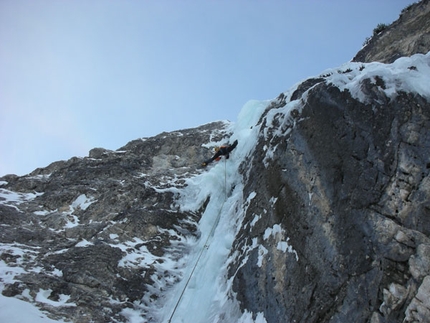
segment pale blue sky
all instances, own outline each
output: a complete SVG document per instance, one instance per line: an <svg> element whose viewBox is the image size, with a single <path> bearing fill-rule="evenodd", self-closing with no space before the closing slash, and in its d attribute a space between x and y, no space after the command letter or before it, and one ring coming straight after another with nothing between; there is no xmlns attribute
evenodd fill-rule
<svg viewBox="0 0 430 323"><path fill-rule="evenodd" d="M161 132L193 127L216 120L235 120L243 105L250 99L271 99L305 78L319 74L325 69L338 66L350 60L357 52L378 23L390 23L397 19L402 9L414 1L404 0L172 0L115 0L62 0L0 0L0 176L10 173L23 175L58 160L64 160L76 156L85 157L91 148L98 147L117 149L131 140L155 135Z"/></svg>

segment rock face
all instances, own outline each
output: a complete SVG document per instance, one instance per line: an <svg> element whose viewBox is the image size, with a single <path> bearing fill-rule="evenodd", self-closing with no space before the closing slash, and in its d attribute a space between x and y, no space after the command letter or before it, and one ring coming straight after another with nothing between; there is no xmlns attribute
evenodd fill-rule
<svg viewBox="0 0 430 323"><path fill-rule="evenodd" d="M251 132L259 135L245 145L252 153L244 157L238 171L243 180L238 186L245 200L238 198L231 212L244 216L231 225L238 229L230 253L226 258L228 296L236 309L260 322L314 322L430 322L430 104L428 96L420 95L425 87L416 81L430 66L429 54L416 65L402 65L402 70L394 68L390 77L378 74L384 64L349 64L353 68L309 79L269 103ZM157 322L159 305L172 286L183 280L188 257L200 236L199 219L210 201L203 203L200 210L185 211L178 206L178 197L187 180L202 172L197 166L211 154L209 147L217 143L226 142L232 128L225 122L216 122L196 128L161 134L155 137L135 140L114 152L99 147L91 150L88 157L56 162L22 177L8 175L0 178L0 287L3 296L16 298L36 304L56 320L63 319L77 323L98 322L133 322L132 311L140 313L134 321ZM424 0L406 9L400 19L371 41L357 56L355 60L391 62L397 57L427 50L429 0ZM216 313L220 322L227 321L227 313ZM352 82L359 95L346 86ZM402 88L403 76L411 82ZM422 91L413 91L412 85L418 85Z"/></svg>
<svg viewBox="0 0 430 323"><path fill-rule="evenodd" d="M384 94L379 86L370 82L363 82L363 91L373 94L373 100L364 104L351 97L350 93L322 81L309 90L300 114L285 122L282 115L269 128L266 116L261 121L265 135L261 136L253 160L245 167L249 170L244 195L257 192L247 211L243 227L234 245L234 250L243 250L257 239L260 246L239 257L229 272L234 279L233 288L243 309L254 313L263 312L267 322L309 322L428 322L430 309L428 305L428 282L430 278L430 158L428 152L430 145L430 103L419 96L399 92L396 101L385 100L381 105ZM275 147L270 161L265 162L268 147Z"/></svg>
<svg viewBox="0 0 430 323"><path fill-rule="evenodd" d="M371 62L376 61L384 63L391 63L400 57L409 56L417 53L426 54L430 49L430 0L422 0L405 8L402 12L399 19L383 30L379 33L373 36L365 47L357 53L353 60L356 62Z"/></svg>
<svg viewBox="0 0 430 323"><path fill-rule="evenodd" d="M243 310L255 313L263 313L268 323L275 322L430 322L429 286L430 276L430 158L428 152L430 145L430 103L423 97L409 93L397 93L396 100L390 100L383 91L385 85L382 76L362 81L361 89L366 96L365 103L353 98L349 92L340 90L320 77L303 82L290 97L291 101L301 99L300 108L293 110L287 118L280 113L275 115L269 123L267 116L271 110L279 108L279 102L268 107L265 117L260 120L261 134L254 157L244 168L247 172L245 196L257 192L247 211L242 230L235 242L233 250L252 250L238 257L230 269L234 290ZM422 1L405 9L400 18L375 38L353 58L357 62L378 62L391 63L399 57L428 52L430 48L430 1ZM276 147L268 160L267 147ZM248 247L258 241L258 249Z"/></svg>
<svg viewBox="0 0 430 323"><path fill-rule="evenodd" d="M200 172L197 166L212 153L201 144L224 139L228 123L216 122L197 128L161 134L155 137L135 140L114 152L97 147L89 152L89 157L57 162L22 177L11 175L1 178L1 194L7 199L0 202L0 221L1 259L8 269L9 275L16 274L13 283L8 283L7 275L0 278L4 285L2 295L34 302L49 312L54 320L65 317L74 322L127 322L124 310L140 305L145 320L151 321L151 311L144 310L157 300L161 287L167 288L180 279L180 271L189 248L186 238L199 236L197 225L199 214L182 212L175 206L174 195L168 188L184 186L184 180ZM177 262L177 272L167 271L162 265L169 261Z"/></svg>

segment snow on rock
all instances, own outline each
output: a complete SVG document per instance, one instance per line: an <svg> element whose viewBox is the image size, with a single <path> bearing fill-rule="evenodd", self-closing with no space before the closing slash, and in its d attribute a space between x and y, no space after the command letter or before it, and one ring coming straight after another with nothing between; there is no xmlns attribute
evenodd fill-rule
<svg viewBox="0 0 430 323"><path fill-rule="evenodd" d="M17 205L19 205L25 202L28 202L34 199L39 196L43 195L44 194L39 192L31 193L23 193L11 191L3 188L0 188L0 204L2 204L13 207L18 210Z"/></svg>
<svg viewBox="0 0 430 323"><path fill-rule="evenodd" d="M317 275L307 277L307 270L316 272L318 263L330 262L330 272L366 257L364 250L356 257L336 253L343 246L335 239L341 230L336 226L341 212L333 212L329 197L336 190L329 186L339 175L327 176L329 184L320 175L323 163L334 164L336 160L317 163L308 146L320 142L307 142L295 130L316 115L304 117L300 115L314 98L311 94L320 86L335 87L338 93L347 92L360 103L377 106L395 100L404 91L430 100L430 54L398 59L394 64L366 63L347 63L320 76L294 86L279 99L247 102L242 109L236 122L202 126L199 131L185 130L133 141L116 152L91 153L91 158L75 159L51 166L32 175L23 194L11 188L20 184L1 180L0 202L9 212L2 230L16 225L22 230L20 235L13 230L5 232L1 246L0 275L0 290L17 298L0 296L0 320L7 322L51 322L48 318L34 306L17 299L22 298L37 304L55 307L58 313L65 306L72 320L88 319L94 321L114 320L118 322L233 322L264 323L277 321L276 311L266 309L282 301L283 320L295 315L294 300L286 287L296 284L290 274L294 273L306 283L297 298L303 298L303 304L324 287L308 283ZM195 169L197 165L209 155L213 146L238 140L238 145L228 158L212 164L205 170ZM408 308L410 317L428 293L429 279L419 276L422 281L417 294ZM408 181L413 182L413 173L408 179L389 186L412 197ZM390 283L384 297L402 298L402 287ZM364 274L360 276L354 270L346 276L369 281L370 261L360 268ZM371 160L380 174L377 179L366 187L379 185L388 170ZM43 273L44 289L19 278L24 274L30 282L39 279L38 273ZM398 156L404 174L416 171ZM345 276L340 268L336 278L324 282L334 284ZM260 293L259 287L278 297L267 299ZM29 208L28 218L21 221L15 214L27 215L20 206ZM408 249L401 256L404 264L414 252ZM253 282L254 290L246 290L246 278ZM368 93L368 84L375 85L379 90ZM365 160L373 148L367 144L367 156L353 159ZM75 303L86 297L91 306ZM345 287L342 295L358 295ZM297 237L300 231L310 234L301 240ZM34 193L27 187L39 187L44 189ZM385 237L371 237L375 245ZM13 314L8 306L23 309ZM424 237L416 233L414 239L425 241ZM306 263L312 255L316 257L315 263ZM313 241L312 248L304 249L305 244ZM376 220L388 207L373 216ZM341 178L340 188L349 180ZM427 256L417 254L423 263ZM364 206L357 204L354 212ZM411 256L410 267L415 264ZM50 173L48 183L45 173Z"/></svg>
<svg viewBox="0 0 430 323"><path fill-rule="evenodd" d="M69 295L59 294L58 297L58 301L54 301L48 298L52 293L51 289L46 290L40 289L35 298L35 301L41 303L47 304L51 306L57 307L62 306L71 307L78 306L74 303L69 303L70 296Z"/></svg>
<svg viewBox="0 0 430 323"><path fill-rule="evenodd" d="M421 95L429 100L430 96L430 87L428 86L430 77L430 52L425 55L421 54L416 54L411 57L406 57L400 58L391 64L375 63L347 63L336 69L327 70L323 73L329 74L326 81L338 87L342 90L348 89L353 97L364 103L370 103L368 93L363 92L363 81L369 80L380 88L390 100L394 100L399 92L408 92Z"/></svg>
<svg viewBox="0 0 430 323"><path fill-rule="evenodd" d="M416 263L425 263L414 260L423 256L410 238L419 239L420 246L430 242L425 236L429 229L422 208L426 208L428 166L430 161L424 152L429 146L428 126L430 90L430 53L400 59L392 64L370 63L349 63L306 81L284 93L285 103L275 99L262 114L256 127L259 131L251 157L244 166L245 192L258 192L243 221L244 225L237 235L229 261L232 293L238 295L241 311L252 313L251 323L262 310L267 322L276 322L281 316L287 321L312 321L317 318L312 314L324 316L331 309L339 309L328 317L334 321L365 321L372 315L376 319L402 317L395 301L385 303L383 309L372 307L373 315L362 308L379 301L376 290L387 289L387 299L398 298L402 302L401 290L415 288L411 281L393 290L391 262L382 263L380 268L374 261L388 256L398 266L408 259L412 270L403 267L402 274L409 279ZM410 236L400 243L395 239L397 230L407 230ZM425 281L421 275L418 283L423 285L416 298L421 300L427 293ZM419 306L420 316L428 309ZM374 251L377 244L382 253ZM349 286L340 293L341 286ZM351 317L342 313L355 313ZM319 299L315 304L309 299ZM333 297L325 297L332 292Z"/></svg>
<svg viewBox="0 0 430 323"><path fill-rule="evenodd" d="M26 322L39 323L64 323L67 321L56 319L50 319L46 313L42 312L39 308L32 304L28 302L15 298L10 297L6 297L0 294L0 321L10 323L22 323Z"/></svg>
<svg viewBox="0 0 430 323"><path fill-rule="evenodd" d="M275 224L272 228L267 228L264 233L263 240L267 240L270 238L275 240L275 244L277 249L282 251L285 252L293 253L295 255L297 262L299 259L297 252L293 249L291 245L288 244L289 238L284 236L286 233L284 229L283 230L279 224Z"/></svg>
<svg viewBox="0 0 430 323"><path fill-rule="evenodd" d="M91 204L96 202L96 200L92 197L88 197L84 194L82 194L78 196L75 201L72 202L71 206L72 214L75 209L77 209L86 210Z"/></svg>

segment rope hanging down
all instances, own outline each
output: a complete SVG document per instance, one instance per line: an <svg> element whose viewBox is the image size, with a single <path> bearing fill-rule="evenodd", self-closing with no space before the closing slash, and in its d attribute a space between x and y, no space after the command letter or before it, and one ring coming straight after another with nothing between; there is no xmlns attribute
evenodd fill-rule
<svg viewBox="0 0 430 323"><path fill-rule="evenodd" d="M225 185L224 184L225 196L225 201L227 198L227 191L226 176L226 158L224 158L224 167L225 165L224 169L225 167L224 171L225 179L224 183Z"/></svg>
<svg viewBox="0 0 430 323"><path fill-rule="evenodd" d="M224 180L225 188L225 199L221 206L211 230L210 234L208 235L204 245L203 246L195 263L193 268L181 293L176 304L168 321L168 323L171 323L171 321L179 305L191 279L198 264L203 253L206 248L208 248L208 243L210 238L214 233L216 227L220 219L221 212L227 198L226 179L226 161L225 163L225 182Z"/></svg>

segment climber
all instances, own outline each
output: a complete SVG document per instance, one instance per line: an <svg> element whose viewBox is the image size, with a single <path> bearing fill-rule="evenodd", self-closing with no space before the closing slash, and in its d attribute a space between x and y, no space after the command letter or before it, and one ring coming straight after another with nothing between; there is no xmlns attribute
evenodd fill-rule
<svg viewBox="0 0 430 323"><path fill-rule="evenodd" d="M229 153L237 146L238 142L239 141L235 140L232 145L227 145L219 147L215 147L215 155L211 158L207 160L202 163L202 166L207 166L207 165L215 160L215 161L219 161L221 158L221 156L225 156L226 159L230 158L229 157Z"/></svg>

